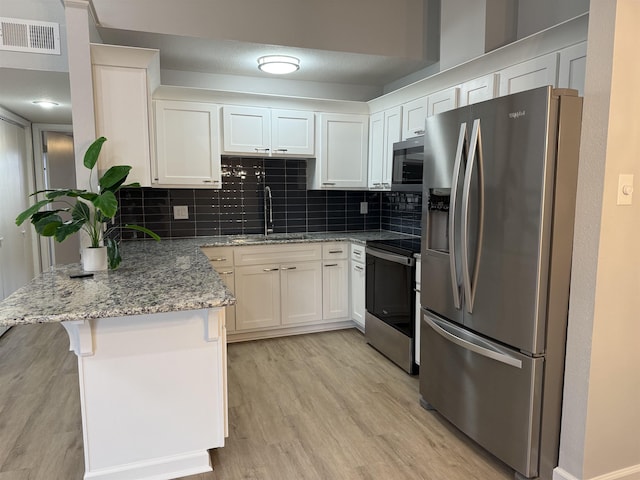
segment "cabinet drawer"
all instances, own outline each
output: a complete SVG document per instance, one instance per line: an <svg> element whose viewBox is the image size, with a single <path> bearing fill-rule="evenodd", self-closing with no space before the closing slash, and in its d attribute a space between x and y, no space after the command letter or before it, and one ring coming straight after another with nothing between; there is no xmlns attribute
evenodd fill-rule
<svg viewBox="0 0 640 480"><path fill-rule="evenodd" d="M234 261L236 266L253 265L258 265L270 263L288 263L302 261L321 260L322 256L322 250L320 244L316 243L292 243L284 245L256 246L247 246L239 247L234 250Z"/></svg>
<svg viewBox="0 0 640 480"><path fill-rule="evenodd" d="M352 261L361 263L365 263L365 246L363 245L352 243L350 247L350 257Z"/></svg>
<svg viewBox="0 0 640 480"><path fill-rule="evenodd" d="M349 255L349 244L346 242L329 242L327 243L323 243L322 248L322 259L347 259Z"/></svg>
<svg viewBox="0 0 640 480"><path fill-rule="evenodd" d="M206 256L209 260L214 269L218 270L219 268L226 267L233 267L233 247L204 247L201 249Z"/></svg>

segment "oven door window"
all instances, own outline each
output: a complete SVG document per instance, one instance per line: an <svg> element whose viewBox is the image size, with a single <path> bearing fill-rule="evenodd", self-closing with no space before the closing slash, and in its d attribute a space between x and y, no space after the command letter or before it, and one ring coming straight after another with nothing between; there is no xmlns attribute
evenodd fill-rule
<svg viewBox="0 0 640 480"><path fill-rule="evenodd" d="M414 325L414 309L413 290L414 268L367 254L366 273L366 308L368 312L406 335L413 337Z"/></svg>

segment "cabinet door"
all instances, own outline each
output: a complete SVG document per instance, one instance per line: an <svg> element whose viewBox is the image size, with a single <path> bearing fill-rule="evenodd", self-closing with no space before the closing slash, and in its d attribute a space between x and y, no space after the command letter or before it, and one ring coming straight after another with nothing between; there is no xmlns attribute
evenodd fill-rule
<svg viewBox="0 0 640 480"><path fill-rule="evenodd" d="M345 318L349 316L348 279L348 260L323 260L323 318L326 320Z"/></svg>
<svg viewBox="0 0 640 480"><path fill-rule="evenodd" d="M271 115L270 110L266 108L234 106L223 106L223 149L225 153L248 153L269 155L271 146Z"/></svg>
<svg viewBox="0 0 640 480"><path fill-rule="evenodd" d="M391 187L392 166L393 152L393 144L401 140L402 130L402 108L400 106L389 109L384 112L384 147L382 167L382 187L388 191Z"/></svg>
<svg viewBox="0 0 640 480"><path fill-rule="evenodd" d="M557 78L557 53L551 53L507 68L499 72L500 80L499 95L502 96L519 92L539 87L550 85L555 86Z"/></svg>
<svg viewBox="0 0 640 480"><path fill-rule="evenodd" d="M315 114L311 112L283 110L271 110L271 155L280 155L315 156Z"/></svg>
<svg viewBox="0 0 640 480"><path fill-rule="evenodd" d="M368 116L362 115L334 114L319 114L319 150L317 159L320 163L321 169L321 188L367 188L367 157L368 135Z"/></svg>
<svg viewBox="0 0 640 480"><path fill-rule="evenodd" d="M368 157L369 161L368 170L368 185L369 189L381 189L383 180L384 159L385 151L384 112L378 112L370 116L369 123L369 144Z"/></svg>
<svg viewBox="0 0 640 480"><path fill-rule="evenodd" d="M299 262L288 264L281 264L280 269L281 301L282 325L290 325L306 323L313 323L322 320L322 265L320 261L312 262Z"/></svg>
<svg viewBox="0 0 640 480"><path fill-rule="evenodd" d="M221 188L221 169L219 143L218 105L187 102L159 100L155 102L157 149L157 170L156 177L158 185L173 185L180 186L187 185L196 187Z"/></svg>
<svg viewBox="0 0 640 480"><path fill-rule="evenodd" d="M577 90L581 96L584 94L584 88L586 64L586 52L587 46L585 42L569 47L560 51L559 56L558 88L569 88Z"/></svg>
<svg viewBox="0 0 640 480"><path fill-rule="evenodd" d="M457 108L458 104L458 87L454 87L434 93L428 96L427 109L427 116L431 116ZM424 123L423 125L423 131L424 129Z"/></svg>
<svg viewBox="0 0 640 480"><path fill-rule="evenodd" d="M365 324L365 284L366 278L365 269L365 265L362 263L352 261L351 264L350 290L351 302L351 317L357 325L360 330L364 332Z"/></svg>
<svg viewBox="0 0 640 480"><path fill-rule="evenodd" d="M236 268L235 283L237 299L236 308L236 331L241 331L272 327L280 325L280 273L278 264L240 267Z"/></svg>
<svg viewBox="0 0 640 480"><path fill-rule="evenodd" d="M407 103L402 106L402 140L424 134L425 126L425 122L427 114L427 97L423 97Z"/></svg>
<svg viewBox="0 0 640 480"><path fill-rule="evenodd" d="M489 74L466 82L461 85L460 90L460 106L465 106L477 103L483 101L492 99L496 96L497 74Z"/></svg>
<svg viewBox="0 0 640 480"><path fill-rule="evenodd" d="M103 147L98 165L101 173L114 165L131 165L132 169L127 179L128 183L137 182L144 186L151 186L151 160L149 126L149 95L147 87L147 69L100 65L93 65L94 100L96 124L96 135L105 136L108 140Z"/></svg>

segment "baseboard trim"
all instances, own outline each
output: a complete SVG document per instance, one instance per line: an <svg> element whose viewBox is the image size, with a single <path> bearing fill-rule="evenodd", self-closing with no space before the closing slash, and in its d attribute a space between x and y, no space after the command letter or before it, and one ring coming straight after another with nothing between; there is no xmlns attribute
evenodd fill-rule
<svg viewBox="0 0 640 480"><path fill-rule="evenodd" d="M161 480L169 478L181 478L187 476L213 471L210 460L209 453L205 451L194 452L181 455L162 457L147 461L131 463L115 467L89 471L85 472L84 480Z"/></svg>
<svg viewBox="0 0 640 480"><path fill-rule="evenodd" d="M297 326L291 327L281 327L257 331L227 333L227 343L231 343L264 339L296 335L329 331L352 328L356 327L355 321L344 319L336 322Z"/></svg>
<svg viewBox="0 0 640 480"><path fill-rule="evenodd" d="M587 480L640 480L640 465L636 465L594 477ZM553 474L553 480L583 480L571 474L565 470L559 467L555 467Z"/></svg>

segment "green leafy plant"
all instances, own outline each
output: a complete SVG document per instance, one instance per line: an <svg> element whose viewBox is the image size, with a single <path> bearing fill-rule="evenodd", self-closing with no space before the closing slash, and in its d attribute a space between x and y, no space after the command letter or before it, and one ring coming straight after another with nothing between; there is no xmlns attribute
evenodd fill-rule
<svg viewBox="0 0 640 480"><path fill-rule="evenodd" d="M43 194L45 199L40 200L18 215L15 222L20 225L29 218L37 233L43 236L52 237L60 243L74 233L83 230L89 238L93 249L105 245L107 248L109 268L114 269L119 266L121 259L118 242L108 236L115 227L105 228L105 225L117 214L118 202L115 193L124 187L140 187L139 183L124 184L132 167L117 165L109 168L98 180L99 193L90 190L70 189L48 189L35 192L31 196ZM93 171L106 138L101 136L89 146L84 156L83 165L90 170L89 179L90 185ZM143 232L159 242L160 237L149 229L136 225L127 224L120 227ZM69 212L72 218L64 222L60 215L64 212Z"/></svg>

